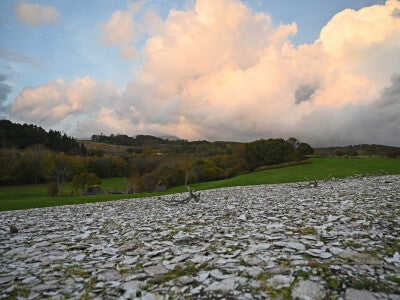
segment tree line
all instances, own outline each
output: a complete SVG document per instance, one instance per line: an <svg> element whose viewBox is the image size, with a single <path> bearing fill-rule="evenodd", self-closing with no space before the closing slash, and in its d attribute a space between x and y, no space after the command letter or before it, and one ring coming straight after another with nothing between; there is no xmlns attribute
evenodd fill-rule
<svg viewBox="0 0 400 300"><path fill-rule="evenodd" d="M91 141L101 143L105 143L113 145L129 146L127 153L134 153L138 154L142 153L144 147L149 147L158 151L164 154L193 154L204 157L219 154L232 153L232 148L241 143L222 141L211 142L203 140L190 142L184 139L176 139L172 140L148 135L138 135L134 137L130 137L122 134L112 134L108 136L102 134L100 135L92 135Z"/></svg>
<svg viewBox="0 0 400 300"><path fill-rule="evenodd" d="M65 183L70 181L74 189L81 190L100 182L100 178L121 177L125 178L125 192L152 191L160 183L167 188L185 184L223 179L250 172L266 166L302 161L309 155L338 156L379 155L389 157L400 157L400 148L380 145L359 145L343 147L317 148L315 152L311 146L294 138L285 139L262 139L247 143L218 141L214 142L204 141L170 140L148 135L138 135L134 137L119 134L107 136L103 135L92 135L92 140L96 146L87 150L83 143L79 144L75 139L54 130L46 131L37 125L15 124L6 120L0 120L0 185L40 183L51 182L53 194ZM126 152L115 154L104 150L101 143L127 146Z"/></svg>
<svg viewBox="0 0 400 300"><path fill-rule="evenodd" d="M73 139L52 130L48 132L35 125L10 125L10 121L0 122L0 129L2 140L0 151L0 184L4 185L52 182L61 187L65 182L72 182L74 188L83 189L94 183L99 182L99 178L124 177L126 184L126 192L152 191L160 183L167 188L184 184L224 179L255 170L260 167L288 162L304 160L307 155L314 153L312 147L293 138L287 140L281 139L263 139L247 143L229 142L217 142L176 140L172 141L155 137L142 135L131 138L120 135L107 137L103 135L92 137L92 141L122 144L125 139L125 146L133 146L124 154L113 154L104 152L99 145L94 149L86 149L84 145L80 145ZM27 136L28 131L33 137L23 143L21 136ZM58 190L53 183L52 193ZM58 137L53 140L54 135Z"/></svg>
<svg viewBox="0 0 400 300"><path fill-rule="evenodd" d="M20 124L14 123L8 120L0 120L0 146L3 148L10 148L14 147L20 149L24 149L38 144L42 145L48 149L55 151L62 151L66 153L79 155L80 154L85 154L86 149L73 138L54 130L49 130L49 132L38 126L31 124Z"/></svg>
<svg viewBox="0 0 400 300"><path fill-rule="evenodd" d="M131 192L152 191L160 183L167 188L184 184L209 181L222 179L253 171L258 167L305 159L305 155L312 154L313 150L308 144L298 142L295 138L289 140L277 139L260 140L248 143L214 142L201 141L182 143L178 149L182 151L192 152L196 154L173 153L174 145L169 144L169 149L163 144L165 148L145 146L141 145L139 154L134 152L118 155L114 155L89 149L86 153L92 154L71 155L62 151L52 151L43 144L35 144L24 149L3 146L0 150L0 185L39 183L51 182L51 195L56 194L64 183L71 182L74 189L83 189L92 184L100 182L99 178L120 177L125 178L125 192ZM160 153L161 149L168 149L169 154Z"/></svg>
<svg viewBox="0 0 400 300"><path fill-rule="evenodd" d="M347 157L370 156L377 156L391 158L400 158L400 147L390 146L385 145L367 144L361 144L359 145L352 145L341 147L335 147L315 148L315 155L321 156L332 157L336 156L337 157Z"/></svg>

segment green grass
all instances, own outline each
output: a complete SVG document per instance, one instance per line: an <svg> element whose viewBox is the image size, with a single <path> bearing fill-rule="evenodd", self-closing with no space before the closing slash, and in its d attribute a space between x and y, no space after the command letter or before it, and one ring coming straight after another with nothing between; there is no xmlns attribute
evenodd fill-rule
<svg viewBox="0 0 400 300"><path fill-rule="evenodd" d="M265 184L284 183L297 182L301 181L326 179L334 177L337 178L342 178L359 174L374 174L379 175L386 174L400 174L400 159L388 159L371 157L373 158L310 158L310 164L304 164L277 169L267 170L239 176L224 180L195 184L192 187L198 190L223 187Z"/></svg>
<svg viewBox="0 0 400 300"><path fill-rule="evenodd" d="M400 159L394 159L376 158L311 158L309 164L305 164L276 169L260 171L228 179L190 185L193 189L198 190L211 189L225 187L264 184L296 182L308 180L318 180L332 178L342 178L358 174L400 174ZM70 196L71 186L67 184L62 187L62 195L52 198L47 196L47 185L29 185L10 187L0 187L0 211L44 207L62 205L88 203L138 197L152 196L182 192L186 191L186 187L178 187L172 188L163 193L146 193L131 195ZM124 178L110 178L108 179L103 179L101 186L104 190L124 189Z"/></svg>

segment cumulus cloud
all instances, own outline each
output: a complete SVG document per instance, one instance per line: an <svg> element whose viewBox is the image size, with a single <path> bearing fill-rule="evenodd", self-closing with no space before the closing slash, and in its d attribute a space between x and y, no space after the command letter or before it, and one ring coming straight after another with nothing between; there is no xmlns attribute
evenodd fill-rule
<svg viewBox="0 0 400 300"><path fill-rule="evenodd" d="M141 133L172 134L189 139L240 140L244 141L259 138L295 136L316 146L321 145L368 143L399 144L399 120L400 112L398 91L400 68L400 19L396 13L400 8L400 1L389 0L383 5L375 5L357 10L345 10L335 15L321 31L319 38L313 43L294 47L290 38L297 33L297 24L275 24L268 14L254 12L242 2L234 0L197 0L192 7L181 10L171 10L164 21L154 13L146 13L147 41L139 53L142 64L139 70L123 90L105 89L115 95L112 102L103 101L97 102L94 117L80 120L81 127L114 132L133 134ZM65 93L67 83L51 82L45 86L23 91L13 106L13 113L39 120L54 122L69 115L89 111L92 102L80 97L75 105L82 108L75 110ZM126 11L115 12L103 28L106 33L104 42L120 46L124 55L123 46L131 47L137 31L133 8ZM28 99L34 99L38 105L45 99L54 99L34 107ZM100 88L99 83L92 83L96 88ZM56 94L46 92L48 88Z"/></svg>
<svg viewBox="0 0 400 300"><path fill-rule="evenodd" d="M36 3L30 3L26 1L21 1L16 4L15 9L15 13L18 19L25 24L31 26L36 26L51 23L49 24L55 25L59 18L59 14L57 10L52 6L48 6L40 5Z"/></svg>
<svg viewBox="0 0 400 300"><path fill-rule="evenodd" d="M127 1L127 11L115 11L107 22L101 25L101 28L103 32L101 39L102 42L108 45L114 45L118 47L122 56L127 59L129 59L137 56L138 53L133 44L135 37L139 35L143 30L139 23L135 22L135 15L139 12L143 5L143 1L131 2Z"/></svg>
<svg viewBox="0 0 400 300"><path fill-rule="evenodd" d="M400 3L396 1L389 1L384 5L370 6L359 11L347 10L335 16L321 32L320 38L312 44L294 47L290 40L297 30L296 24L274 24L270 16L253 12L240 1L204 1L198 0L192 10L182 11L171 11L161 30L149 38L143 51L144 61L141 74L128 85L125 96L136 100L127 102L143 114L143 122L147 124L171 125L175 133L191 138L230 139L246 140L263 137L296 135L312 142L326 142L322 137L328 136L337 143L343 144L349 141L357 141L356 135L340 127L342 117L350 127L357 128L350 122L359 122L357 110L370 107L379 96L381 91L390 81L390 77L399 69L400 53L398 53L400 29L398 19L392 16L392 12ZM330 126L309 126L308 117ZM350 111L356 115L349 116Z"/></svg>
<svg viewBox="0 0 400 300"><path fill-rule="evenodd" d="M17 119L49 126L57 124L70 117L78 117L84 115L89 118L98 115L102 108L111 104L113 99L118 95L117 89L110 83L100 83L95 81L88 77L83 78L77 78L73 81L66 81L62 79L51 81L42 86L36 87L28 87L23 90L15 100L10 108L10 114Z"/></svg>

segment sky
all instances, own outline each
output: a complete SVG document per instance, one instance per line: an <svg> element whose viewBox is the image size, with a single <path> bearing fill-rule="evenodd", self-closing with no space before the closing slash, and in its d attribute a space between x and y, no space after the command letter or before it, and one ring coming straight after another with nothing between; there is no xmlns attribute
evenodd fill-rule
<svg viewBox="0 0 400 300"><path fill-rule="evenodd" d="M142 0L138 1L80 0L2 0L0 4L0 117L19 123L35 124L47 129L54 129L78 138L87 138L95 134L149 134L158 136L173 135L190 140L211 140L250 141L258 139L294 137L313 146L335 146L368 143L400 146L400 1L346 0L186 0Z"/></svg>

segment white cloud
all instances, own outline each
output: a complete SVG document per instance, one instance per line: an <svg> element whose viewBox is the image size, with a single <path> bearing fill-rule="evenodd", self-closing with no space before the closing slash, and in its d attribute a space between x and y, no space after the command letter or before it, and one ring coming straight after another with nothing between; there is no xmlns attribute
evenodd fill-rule
<svg viewBox="0 0 400 300"><path fill-rule="evenodd" d="M54 125L61 122L68 117L73 117L85 115L90 116L97 116L102 107L111 105L113 99L118 96L118 90L110 83L101 83L93 81L90 77L78 78L71 82L60 79L48 82L45 85L34 88L30 87L25 88L15 100L10 109L10 114L15 118L48 126Z"/></svg>
<svg viewBox="0 0 400 300"><path fill-rule="evenodd" d="M143 5L143 1L131 2L127 1L127 11L115 11L107 22L101 25L103 33L101 40L104 44L111 45L116 45L119 49L121 54L124 58L129 59L136 57L138 54L133 44L136 36L140 34L144 30L140 27L142 26L134 20L136 14L139 12Z"/></svg>
<svg viewBox="0 0 400 300"><path fill-rule="evenodd" d="M40 5L36 3L30 3L26 1L21 1L16 4L15 9L15 13L18 19L25 24L31 26L36 26L45 24L49 23L55 25L59 18L59 13L54 7L50 6L46 6Z"/></svg>
<svg viewBox="0 0 400 300"><path fill-rule="evenodd" d="M131 58L137 55L137 51L131 44L134 34L133 27L134 29L134 24L131 13L122 11L115 11L107 23L102 26L102 28L105 34L102 39L105 44L112 45L117 45L120 49L121 55L126 58Z"/></svg>
<svg viewBox="0 0 400 300"><path fill-rule="evenodd" d="M296 25L274 25L268 15L254 13L241 3L234 1L203 1L199 0L191 11L171 11L164 23L164 27L149 38L143 51L144 62L140 76L132 81L127 90L128 98L132 95L138 108L147 118L149 124L171 122L175 134L191 134L190 138L229 139L245 140L263 137L296 135L315 143L327 143L326 137L338 144L364 141L370 137L370 142L395 142L393 128L385 123L385 115L381 115L379 129L374 122L368 123L372 112L384 114L374 108L374 103L379 99L381 90L390 84L390 79L394 73L400 72L400 22L393 14L400 6L399 1L389 1L385 4L364 8L358 11L346 10L335 16L322 31L319 39L313 45L304 45L294 48L289 38L296 33ZM304 85L316 87L306 103L296 104L296 90Z"/></svg>
<svg viewBox="0 0 400 300"><path fill-rule="evenodd" d="M259 138L295 136L314 145L370 143L399 144L400 106L397 90L398 78L392 74L400 74L400 20L396 13L400 8L400 1L390 0L385 4L366 7L358 11L346 10L338 14L322 29L319 39L312 44L295 47L290 38L298 32L296 24L275 24L269 15L252 11L241 2L233 0L197 0L192 8L171 11L165 20L148 11L143 19L149 29L147 42L138 54L143 63L133 79L120 92L105 86L100 94L93 91L101 89L101 83L93 83L89 97L78 97L75 103L66 91L73 83L52 82L42 87L24 90L13 105L13 114L32 120L55 122L59 118L91 112L92 118L81 119L79 125L86 131L135 134L139 133L172 134L188 139L249 140ZM124 54L125 45L129 50L140 30L134 20L136 8L125 11L115 12L103 28L105 32L104 42L118 45ZM304 96L299 95L299 89L304 91L304 87L311 87ZM100 95L94 107L92 94ZM32 100L42 106L32 106ZM81 87L80 79L74 83Z"/></svg>

